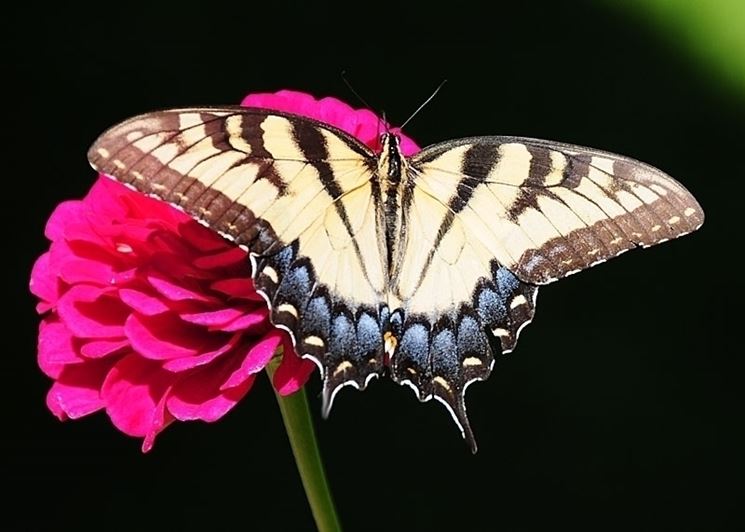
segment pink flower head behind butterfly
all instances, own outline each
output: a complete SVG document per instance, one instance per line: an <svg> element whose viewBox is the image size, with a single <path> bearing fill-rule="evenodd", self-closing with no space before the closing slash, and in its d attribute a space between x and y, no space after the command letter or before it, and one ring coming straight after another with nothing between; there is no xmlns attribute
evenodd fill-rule
<svg viewBox="0 0 745 532"><path fill-rule="evenodd" d="M151 449L155 436L174 420L217 421L234 407L251 388L258 372L263 370L281 346L284 354L273 383L280 395L292 394L305 384L315 365L297 356L286 333L270 325L266 303L254 290L246 253L166 203L146 197L102 176L82 200L61 202L50 217L45 233L52 245L36 262L31 273L31 291L40 299L37 309L42 316L38 347L38 366L54 381L47 395L47 406L60 419L75 419L104 409L116 427L128 435L144 438L143 451ZM274 93L248 95L241 105L291 112L325 122L353 135L374 150L378 145L381 120L369 110L357 110L334 98L316 99L307 94L285 90ZM420 150L412 140L402 135L401 146L406 156Z"/></svg>

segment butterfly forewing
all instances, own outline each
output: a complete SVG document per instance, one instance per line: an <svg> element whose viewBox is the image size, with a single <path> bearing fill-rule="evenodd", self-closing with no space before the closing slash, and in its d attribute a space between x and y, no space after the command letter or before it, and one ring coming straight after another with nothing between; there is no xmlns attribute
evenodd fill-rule
<svg viewBox="0 0 745 532"><path fill-rule="evenodd" d="M544 284L604 261L636 246L648 246L686 234L698 228L703 222L703 212L693 196L675 180L653 167L626 157L587 148L532 139L509 137L479 137L431 146L413 157L411 163L418 175L416 184L429 196L448 208L473 238L478 240L489 253L526 283Z"/></svg>

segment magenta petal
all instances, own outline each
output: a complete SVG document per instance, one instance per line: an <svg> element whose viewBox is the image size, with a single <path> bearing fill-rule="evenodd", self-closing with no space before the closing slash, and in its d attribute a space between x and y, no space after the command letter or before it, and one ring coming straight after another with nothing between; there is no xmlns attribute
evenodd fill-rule
<svg viewBox="0 0 745 532"><path fill-rule="evenodd" d="M201 328L186 324L173 314L167 314L151 317L134 314L127 319L125 326L126 335L135 351L147 358L157 360L165 360L192 356L213 351L228 340L227 335L216 333L210 333Z"/></svg>
<svg viewBox="0 0 745 532"><path fill-rule="evenodd" d="M161 368L160 364L145 359L135 354L127 354L108 373L101 389L101 394L106 406L106 411L116 427L127 434L134 436L146 436L156 427L161 430L163 426L162 414L158 410L159 403L164 399L169 389L178 378L178 376Z"/></svg>
<svg viewBox="0 0 745 532"><path fill-rule="evenodd" d="M84 219L84 214L88 208L82 201L76 200L61 202L53 212L47 222L44 233L47 238L52 241L61 240L64 236L64 229L71 223L80 221Z"/></svg>
<svg viewBox="0 0 745 532"><path fill-rule="evenodd" d="M254 381L254 377L247 379L241 385L222 392L221 387L236 365L230 361L226 361L219 364L206 366L180 381L175 385L167 403L168 409L177 420L191 420L198 419L210 422L215 421L224 415L247 393Z"/></svg>
<svg viewBox="0 0 745 532"><path fill-rule="evenodd" d="M249 332L253 332L257 327L269 325L268 312L268 308L265 307L261 308L256 308L232 322L221 327L220 330L226 332L234 332L238 331Z"/></svg>
<svg viewBox="0 0 745 532"><path fill-rule="evenodd" d="M204 269L228 268L243 264L246 265L246 272L249 273L248 266L248 260L246 252L240 248L236 247L231 247L227 249L211 255L205 255L197 258L194 262L194 266Z"/></svg>
<svg viewBox="0 0 745 532"><path fill-rule="evenodd" d="M39 328L38 349L38 363L44 374L57 379L66 364L78 364L85 361L77 352L74 344L73 337L68 328L56 318L51 317L42 321Z"/></svg>
<svg viewBox="0 0 745 532"><path fill-rule="evenodd" d="M80 351L82 355L88 358L101 358L115 354L130 346L129 341L125 338L123 339L107 339L88 341L81 346Z"/></svg>
<svg viewBox="0 0 745 532"><path fill-rule="evenodd" d="M178 372L183 371L207 364L233 349L240 339L241 335L237 333L226 342L220 345L212 351L207 352L194 356L172 359L165 362L163 367L169 371Z"/></svg>
<svg viewBox="0 0 745 532"><path fill-rule="evenodd" d="M233 297L247 299L255 301L264 301L262 297L257 293L252 279L247 277L245 278L233 278L223 279L213 282L210 287L212 289Z"/></svg>
<svg viewBox="0 0 745 532"><path fill-rule="evenodd" d="M170 424L174 419L174 418L167 409L166 406L167 399L169 395L169 391L167 391L156 405L151 425L144 437L141 449L143 453L149 452L153 447L156 436Z"/></svg>
<svg viewBox="0 0 745 532"><path fill-rule="evenodd" d="M138 268L131 268L123 271L115 272L112 279L111 284L115 286L122 286L130 283L137 279Z"/></svg>
<svg viewBox="0 0 745 532"><path fill-rule="evenodd" d="M152 250L165 252L177 260L183 260L197 255L192 246L176 233L169 229L164 228L153 219L148 226L152 233L148 238L148 244L152 246ZM172 275L174 274L169 270L164 270Z"/></svg>
<svg viewBox="0 0 745 532"><path fill-rule="evenodd" d="M64 240L58 240L52 244L48 252L49 258L49 263L48 265L50 273L53 277L58 277L60 268L68 261L76 259L77 256L70 246L68 242Z"/></svg>
<svg viewBox="0 0 745 532"><path fill-rule="evenodd" d="M205 227L191 219L179 225L178 230L179 234L194 247L203 252L211 252L220 250L225 248L229 245L226 240L213 231Z"/></svg>
<svg viewBox="0 0 745 532"><path fill-rule="evenodd" d="M236 308L228 307L216 310L194 313L181 313L180 316L186 322L211 328L220 328L244 315L244 311Z"/></svg>
<svg viewBox="0 0 745 532"><path fill-rule="evenodd" d="M129 311L118 299L110 295L111 290L89 285L75 285L60 297L57 308L61 319L75 336L90 338L105 338L120 337L124 335L122 325Z"/></svg>
<svg viewBox="0 0 745 532"><path fill-rule="evenodd" d="M277 330L273 330L263 338L257 342L242 346L241 347L246 353L241 355L243 360L240 367L232 373L228 380L221 386L221 390L225 390L239 385L252 375L264 369L274 355L277 347L282 342L282 333Z"/></svg>
<svg viewBox="0 0 745 532"><path fill-rule="evenodd" d="M277 370L274 375L273 382L275 388L280 395L288 395L296 392L305 384L313 371L316 367L314 363L307 359L300 358L294 351L290 342L287 340L283 342L283 351L282 360Z"/></svg>
<svg viewBox="0 0 745 532"><path fill-rule="evenodd" d="M167 278L174 279L194 280L203 279L210 279L215 276L212 272L198 269L193 267L192 262L195 258L190 255L182 255L176 252L164 251L157 251L148 258L148 270L154 272L145 274L145 278L149 280L151 274L155 279L164 280ZM190 299L199 299L199 297L182 297L178 294L177 300ZM169 284L165 284L165 289L169 289ZM176 283L179 289L185 288ZM192 281L191 286L196 288Z"/></svg>
<svg viewBox="0 0 745 532"><path fill-rule="evenodd" d="M194 289L188 288L164 277L160 277L155 274L148 274L147 279L152 286L161 294L172 301L182 301L189 300L207 302L211 302L215 300Z"/></svg>
<svg viewBox="0 0 745 532"><path fill-rule="evenodd" d="M73 246L82 248L86 245L93 248L100 252L106 251L109 243L100 233L102 228L98 224L106 224L111 222L108 220L98 220L88 221L84 219L83 220L70 222L64 226L64 239Z"/></svg>
<svg viewBox="0 0 745 532"><path fill-rule="evenodd" d="M168 306L160 299L139 290L125 288L119 290L119 295L122 301L136 312L146 316L153 316L170 310Z"/></svg>
<svg viewBox="0 0 745 532"><path fill-rule="evenodd" d="M99 177L87 194L84 200L85 204L98 215L105 219L112 220L118 220L127 217L127 206L123 199L130 195L136 195L136 193L130 190L123 185L99 173ZM147 201L149 198L142 197L140 201Z"/></svg>
<svg viewBox="0 0 745 532"><path fill-rule="evenodd" d="M378 136L377 132L380 122L375 114L368 111L356 110L347 104L333 97L325 97L317 102L318 112L318 119L322 122L334 125L340 129L355 136L364 143L369 144L370 140L376 141ZM357 135L360 120L364 120L369 114L370 128L374 128L372 138L362 138Z"/></svg>
<svg viewBox="0 0 745 532"><path fill-rule="evenodd" d="M48 404L58 418L60 410L69 418L76 419L96 411L105 406L100 391L104 378L111 368L112 362L108 361L95 361L66 366L50 390L47 398Z"/></svg>
<svg viewBox="0 0 745 532"><path fill-rule="evenodd" d="M68 419L68 417L59 401L59 397L53 387L46 393L46 404L48 408L60 421L64 421Z"/></svg>
<svg viewBox="0 0 745 532"><path fill-rule="evenodd" d="M282 90L275 93L259 93L247 95L241 103L242 106L251 107L255 107L278 110L318 119L320 118L318 106L316 100L309 94L297 91L287 90Z"/></svg>
<svg viewBox="0 0 745 532"><path fill-rule="evenodd" d="M83 283L89 283L102 285L106 285L110 284L114 276L114 270L111 264L103 263L98 261L83 259L74 259L65 262L61 267L59 272L60 278L68 284Z"/></svg>
<svg viewBox="0 0 745 532"><path fill-rule="evenodd" d="M58 279L55 272L50 266L50 253L48 252L40 256L33 265L29 286L32 293L42 300L46 305L40 305L36 310L43 312L49 309L57 302L58 296Z"/></svg>

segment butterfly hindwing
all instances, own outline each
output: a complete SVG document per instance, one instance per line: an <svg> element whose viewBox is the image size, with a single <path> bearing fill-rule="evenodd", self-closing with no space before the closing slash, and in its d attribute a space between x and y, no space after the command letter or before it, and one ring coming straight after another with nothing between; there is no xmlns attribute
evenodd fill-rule
<svg viewBox="0 0 745 532"><path fill-rule="evenodd" d="M426 313L411 311L401 313L400 342L391 360L391 373L394 380L412 387L420 401L426 401L433 398L445 404L474 452L476 451L476 442L466 415L465 394L467 388L472 382L486 380L491 373L495 354L510 352L514 347L521 329L533 319L538 287L520 281L508 270L493 260L472 288L470 300L451 301L447 308L438 308ZM419 291L412 298L415 303L431 298L428 292ZM444 284L440 290L448 290Z"/></svg>
<svg viewBox="0 0 745 532"><path fill-rule="evenodd" d="M270 305L272 322L291 332L299 354L310 357L321 366L324 376L324 403L327 412L336 389L347 383L361 388L383 369L384 358L382 342L380 302L384 300L385 274L377 230L379 190L371 180L375 156L363 145L345 133L315 121L263 109L236 108L179 109L147 114L130 119L104 133L89 150L89 159L96 169L138 190L174 204L204 224L251 251L255 285Z"/></svg>

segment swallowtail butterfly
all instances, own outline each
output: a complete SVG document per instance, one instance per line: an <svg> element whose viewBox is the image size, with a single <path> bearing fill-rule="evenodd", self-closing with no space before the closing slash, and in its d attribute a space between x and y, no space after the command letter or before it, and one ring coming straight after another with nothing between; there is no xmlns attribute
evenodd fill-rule
<svg viewBox="0 0 745 532"><path fill-rule="evenodd" d="M465 412L464 393L471 382L488 379L496 354L513 351L521 330L534 316L538 287L595 265L635 247L647 247L697 230L705 216L692 194L662 171L627 157L578 146L535 139L499 136L466 138L431 145L409 158L402 154L396 134L384 133L378 154L345 132L308 118L257 108L224 107L176 109L140 115L115 126L96 139L87 156L95 169L135 189L171 203L249 252L255 286L271 308L271 321L291 334L298 354L313 360L322 371L324 416L328 414L337 391L347 384L363 390L372 378L388 372L394 381L410 386L422 402L433 398L445 404L474 452L477 446Z"/></svg>

